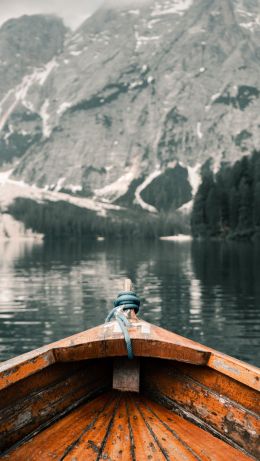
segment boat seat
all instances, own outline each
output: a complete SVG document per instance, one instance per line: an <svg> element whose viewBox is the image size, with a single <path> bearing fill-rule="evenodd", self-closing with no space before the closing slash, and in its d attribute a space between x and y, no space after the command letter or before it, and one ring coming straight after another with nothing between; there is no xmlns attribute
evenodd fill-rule
<svg viewBox="0 0 260 461"><path fill-rule="evenodd" d="M10 450L2 459L13 461L46 461L50 460L90 461L94 460L123 461L158 461L165 460L188 461L252 461L252 458L232 447L194 424L162 406L136 393L124 393L116 391L110 391L80 406L64 417Z"/></svg>

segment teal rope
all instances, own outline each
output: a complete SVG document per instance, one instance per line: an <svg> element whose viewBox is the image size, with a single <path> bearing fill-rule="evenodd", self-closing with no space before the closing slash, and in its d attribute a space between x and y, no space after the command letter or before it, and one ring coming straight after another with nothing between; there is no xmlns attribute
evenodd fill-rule
<svg viewBox="0 0 260 461"><path fill-rule="evenodd" d="M108 315L106 319L106 323L110 322L114 317L119 325L123 334L125 339L128 357L130 360L134 358L132 344L128 329L130 327L130 323L122 311L133 309L137 315L139 311L140 303L139 299L134 292L123 292L119 294L117 299L114 303L114 307Z"/></svg>

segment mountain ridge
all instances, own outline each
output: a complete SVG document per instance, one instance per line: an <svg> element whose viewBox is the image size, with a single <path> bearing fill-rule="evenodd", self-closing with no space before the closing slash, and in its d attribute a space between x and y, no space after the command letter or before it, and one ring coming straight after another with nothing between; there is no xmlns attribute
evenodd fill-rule
<svg viewBox="0 0 260 461"><path fill-rule="evenodd" d="M164 197L155 206L153 197L158 193L158 177L161 190L166 186L168 195L175 194L178 187L183 191L182 200L171 201L181 207L190 201L196 192L199 183L198 169L210 157L214 158L216 169L222 160L235 161L247 152L260 148L259 126L260 122L258 77L260 68L260 50L257 39L260 35L260 15L258 2L202 0L164 0L149 0L139 7L112 8L108 5L102 7L82 24L75 32L67 33L62 52L55 55L43 70L35 70L15 93L16 107L11 111L12 101L5 101L4 118L0 141L0 160L2 149L11 160L19 149L11 153L10 139L20 137L24 151L14 171L14 178L45 188L68 191L114 203L121 200L128 206L138 206L152 212L163 210L168 199ZM174 177L175 185L170 187L169 176ZM30 139L26 142L24 133L29 134ZM175 207L169 203L168 211Z"/></svg>

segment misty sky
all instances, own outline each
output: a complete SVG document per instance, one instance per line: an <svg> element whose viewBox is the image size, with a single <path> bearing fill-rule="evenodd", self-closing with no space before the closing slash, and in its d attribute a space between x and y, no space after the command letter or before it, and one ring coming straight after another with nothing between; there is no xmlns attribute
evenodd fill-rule
<svg viewBox="0 0 260 461"><path fill-rule="evenodd" d="M9 18L18 17L24 14L54 13L62 17L67 25L73 28L77 27L77 26L99 6L103 3L103 0L0 0L0 25Z"/></svg>

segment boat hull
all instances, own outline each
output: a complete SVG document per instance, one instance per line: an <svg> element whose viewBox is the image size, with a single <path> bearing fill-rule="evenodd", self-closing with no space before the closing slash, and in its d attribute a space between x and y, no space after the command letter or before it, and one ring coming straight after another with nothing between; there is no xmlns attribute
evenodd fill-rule
<svg viewBox="0 0 260 461"><path fill-rule="evenodd" d="M120 381L124 368L120 369L127 354L124 338L116 322L95 328L3 363L0 367L0 447L2 459L19 460L102 460L193 460L240 460L259 459L259 397L260 371L256 368L133 317L129 332L137 365L132 368L138 383L137 392L122 392L113 390L113 383ZM126 390L128 383L126 378L124 385Z"/></svg>

